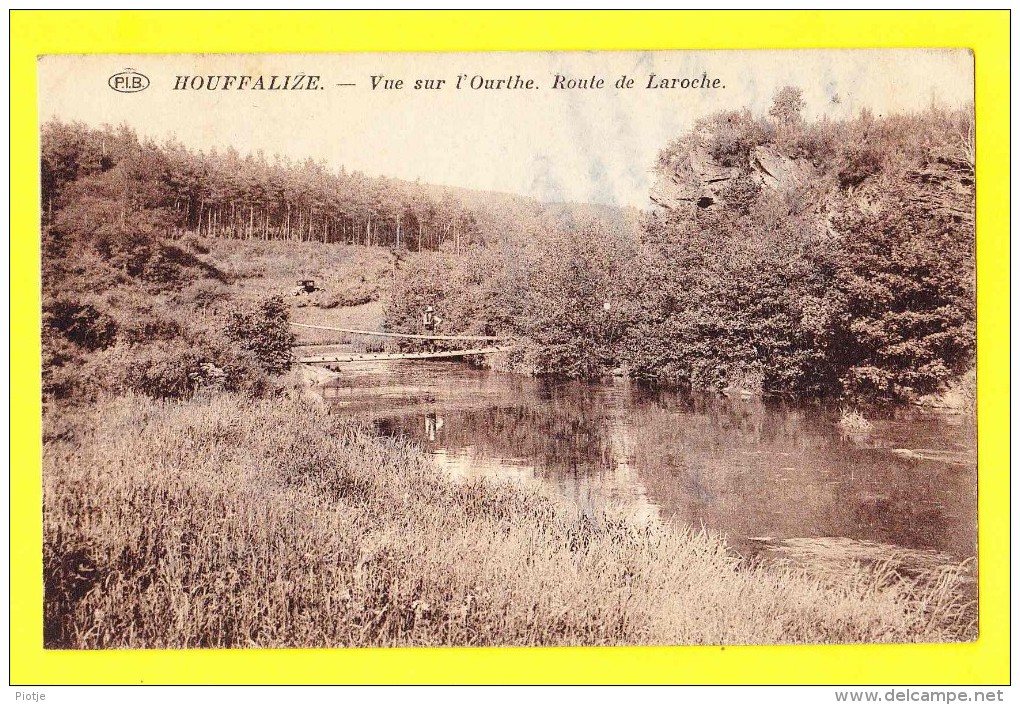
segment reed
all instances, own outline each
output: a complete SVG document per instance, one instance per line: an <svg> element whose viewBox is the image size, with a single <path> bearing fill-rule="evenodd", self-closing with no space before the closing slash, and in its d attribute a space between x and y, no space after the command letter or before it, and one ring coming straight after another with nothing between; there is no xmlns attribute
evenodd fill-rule
<svg viewBox="0 0 1020 705"><path fill-rule="evenodd" d="M839 425L845 432L853 434L866 433L872 429L873 425L863 414L856 410L848 407L843 407L840 411L840 416L838 421Z"/></svg>

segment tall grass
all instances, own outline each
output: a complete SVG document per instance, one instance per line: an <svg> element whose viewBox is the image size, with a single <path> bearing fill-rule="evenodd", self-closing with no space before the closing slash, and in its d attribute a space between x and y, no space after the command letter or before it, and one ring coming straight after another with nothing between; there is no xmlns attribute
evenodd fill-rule
<svg viewBox="0 0 1020 705"><path fill-rule="evenodd" d="M858 410L847 407L843 407L840 411L840 415L838 421L839 426L847 433L854 433L861 434L866 433L873 428L873 424Z"/></svg>
<svg viewBox="0 0 1020 705"><path fill-rule="evenodd" d="M252 402L220 393L183 402L162 402L140 397L110 398L86 409L64 410L45 419L44 468L45 645L50 648L316 647L359 646L678 644L733 644L799 642L940 641L974 637L973 626L960 615L951 581L913 582L851 566L837 579L823 581L790 568L740 563L718 538L677 526L635 523L622 518L585 516L568 503L516 485L450 481L413 446L374 438L351 422L297 396Z"/></svg>

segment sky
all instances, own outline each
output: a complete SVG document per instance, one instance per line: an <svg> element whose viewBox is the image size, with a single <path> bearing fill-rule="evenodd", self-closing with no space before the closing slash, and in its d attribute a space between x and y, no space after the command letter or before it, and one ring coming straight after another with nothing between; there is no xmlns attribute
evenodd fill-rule
<svg viewBox="0 0 1020 705"><path fill-rule="evenodd" d="M39 119L79 120L94 126L126 123L142 135L160 140L171 136L193 149L226 149L323 161L331 168L492 191L517 193L548 201L582 201L646 208L657 152L690 128L697 119L719 111L745 108L764 115L777 89L790 84L803 90L806 118L852 116L867 108L877 115L920 110L934 103L954 107L973 104L973 57L968 50L881 49L687 52L581 52L382 54L57 55L39 58ZM298 85L308 86L308 76L319 76L315 90L236 90L213 90L175 89L181 77L210 76L264 77L305 76ZM142 91L124 94L109 87L110 77L129 68L146 76L150 84ZM469 81L517 77L535 82L532 89L472 89ZM646 88L651 74L660 79L676 79L674 88ZM443 88L414 90L418 79L445 80ZM580 84L574 88L554 88L557 75ZM383 80L403 80L403 89L383 89ZM584 80L604 80L603 88L579 87ZM616 88L617 79L633 78L633 88ZM683 87L682 79L704 83L714 87Z"/></svg>

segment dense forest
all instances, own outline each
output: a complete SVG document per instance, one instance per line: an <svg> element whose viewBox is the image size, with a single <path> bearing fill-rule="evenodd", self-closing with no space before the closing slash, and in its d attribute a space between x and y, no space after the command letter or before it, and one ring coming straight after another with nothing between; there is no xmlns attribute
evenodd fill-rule
<svg viewBox="0 0 1020 705"><path fill-rule="evenodd" d="M149 210L168 237L187 231L201 236L267 240L271 239L376 245L419 250L437 248L448 242L455 250L477 239L480 232L472 211L459 202L457 190L329 169L313 159L298 163L279 157L269 160L262 154L241 156L236 150L201 152L188 149L171 140L161 144L140 138L127 126L94 129L83 124L52 121L43 125L41 161L44 220L57 223L61 205L98 199L116 200L123 212Z"/></svg>
<svg viewBox="0 0 1020 705"><path fill-rule="evenodd" d="M596 218L566 226L550 222L540 235L515 232L460 254L423 253L409 260L395 286L390 322L396 329L414 324L416 311L430 303L444 311L451 330L505 334L530 342L515 362L521 368L590 378L613 371L701 388L738 390L751 393L903 399L938 392L973 369L975 344L974 136L972 111L935 108L916 114L876 117L866 111L849 120L804 121L801 91L788 87L777 94L768 116L738 110L704 119L661 151L651 198L656 205L633 231Z"/></svg>
<svg viewBox="0 0 1020 705"><path fill-rule="evenodd" d="M270 162L263 153L242 156L233 148L203 152L189 149L171 139L161 143L141 138L128 126L93 128L83 124L50 120L41 128L41 178L44 227L73 227L84 220L115 225L131 215L144 214L153 231L170 238L188 234L206 237L358 244L414 251L444 249L458 252L472 244L486 244L502 238L509 232L534 232L536 220L544 227L547 220L570 222L584 216L617 221L634 216L620 209L592 204L545 204L523 196L367 176L359 172L335 171L311 159L299 162L275 155Z"/></svg>

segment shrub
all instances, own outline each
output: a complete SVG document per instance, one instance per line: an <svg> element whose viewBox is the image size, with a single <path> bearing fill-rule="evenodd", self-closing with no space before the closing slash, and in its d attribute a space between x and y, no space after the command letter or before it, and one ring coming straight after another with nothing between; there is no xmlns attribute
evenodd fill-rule
<svg viewBox="0 0 1020 705"><path fill-rule="evenodd" d="M72 396L81 391L80 381L77 370L82 361L81 350L60 334L44 328L42 336L41 355L42 371L41 378L43 400L64 399Z"/></svg>
<svg viewBox="0 0 1020 705"><path fill-rule="evenodd" d="M185 235L181 240L182 246L199 254L208 254L210 250L209 244L203 239L193 234Z"/></svg>
<svg viewBox="0 0 1020 705"><path fill-rule="evenodd" d="M872 570L846 558L820 574L777 561L768 565L737 559L722 539L670 522L646 522L593 511L519 483L451 480L411 446L399 442L383 444L342 415L324 414L300 397L252 403L228 394L180 403L158 403L135 397L107 400L66 420L76 433L70 437L44 419L50 433L43 451L43 635L46 648L293 648L470 646L927 642L973 639L977 628L962 593L967 572L956 565L937 568L924 578L896 577L888 564Z"/></svg>
<svg viewBox="0 0 1020 705"><path fill-rule="evenodd" d="M338 307L349 307L367 304L378 299L379 295L378 286L361 281L343 287L331 293L322 293L314 299L314 304L321 308L330 309Z"/></svg>
<svg viewBox="0 0 1020 705"><path fill-rule="evenodd" d="M188 304L201 311L216 312L231 299L231 293L227 286L215 280L203 279L198 279L182 289L176 300L182 303Z"/></svg>
<svg viewBox="0 0 1020 705"><path fill-rule="evenodd" d="M801 113L806 106L801 89L793 86L784 86L776 92L768 114L779 123L784 124L798 123L801 119Z"/></svg>
<svg viewBox="0 0 1020 705"><path fill-rule="evenodd" d="M92 303L84 303L72 298L60 297L44 305L43 326L59 331L70 341L88 350L96 350L106 347L112 343L117 333L117 326L112 317L99 311Z"/></svg>
<svg viewBox="0 0 1020 705"><path fill-rule="evenodd" d="M256 356L262 369L271 374L278 374L290 369L293 358L291 349L297 340L289 326L289 313L282 297L276 296L265 300L252 309L240 311L233 311L229 314L225 332L228 338Z"/></svg>
<svg viewBox="0 0 1020 705"><path fill-rule="evenodd" d="M126 372L124 381L127 388L131 391L155 398L167 398L178 399L190 397L198 387L202 372L203 357L184 340L169 343L138 346L131 350L131 363Z"/></svg>
<svg viewBox="0 0 1020 705"><path fill-rule="evenodd" d="M861 184L868 178L878 173L881 169L881 157L877 151L867 145L850 145L843 151L839 163L838 180L841 187L845 189Z"/></svg>
<svg viewBox="0 0 1020 705"><path fill-rule="evenodd" d="M750 150L756 146L769 142L772 136L772 127L765 122L755 118L747 110L724 113L705 123L709 132L707 149L713 160L724 166L735 167L747 167Z"/></svg>
<svg viewBox="0 0 1020 705"><path fill-rule="evenodd" d="M132 232L119 225L104 225L97 231L94 241L96 251L115 269L119 269L132 277L140 277L145 269L147 264L153 256L157 246L156 241L146 233Z"/></svg>

